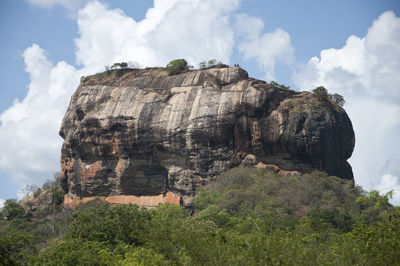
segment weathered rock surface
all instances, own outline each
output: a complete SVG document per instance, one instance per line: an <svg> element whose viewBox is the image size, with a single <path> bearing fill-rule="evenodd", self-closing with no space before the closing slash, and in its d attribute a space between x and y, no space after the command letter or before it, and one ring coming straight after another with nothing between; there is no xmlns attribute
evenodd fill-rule
<svg viewBox="0 0 400 266"><path fill-rule="evenodd" d="M81 83L72 97L59 133L64 139L61 156L62 180L63 188L70 199L98 196L111 197L124 195L143 196L157 196L171 192L181 197L187 205L198 188L210 182L219 173L240 164L247 154L255 155L258 161L268 165L273 164L286 171L308 172L317 169L325 171L329 174L349 179L353 178L352 170L346 160L351 156L354 146L354 134L351 122L343 109L332 103L320 101L309 92L297 92L270 85L263 81L249 78L247 72L240 68L221 65L213 68L191 71L171 76L158 69L126 69L94 76Z"/></svg>

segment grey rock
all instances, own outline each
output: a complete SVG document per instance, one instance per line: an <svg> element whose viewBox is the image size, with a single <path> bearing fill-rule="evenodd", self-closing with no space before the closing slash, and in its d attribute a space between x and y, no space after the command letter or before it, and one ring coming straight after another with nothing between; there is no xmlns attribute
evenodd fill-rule
<svg viewBox="0 0 400 266"><path fill-rule="evenodd" d="M125 69L102 73L86 79L73 94L59 133L64 139L61 156L62 182L65 192L74 197L125 195L156 195L170 191L182 197L189 204L197 189L209 183L221 172L238 165L245 159L254 164L249 155L254 155L260 162L276 165L285 170L307 172L317 169L347 179L353 179L352 169L346 160L351 156L355 142L352 124L344 110L332 102L321 102L309 92L298 92L274 86L260 80L249 78L247 72L239 67L217 66L209 69L188 71L177 75L169 76L161 69Z"/></svg>

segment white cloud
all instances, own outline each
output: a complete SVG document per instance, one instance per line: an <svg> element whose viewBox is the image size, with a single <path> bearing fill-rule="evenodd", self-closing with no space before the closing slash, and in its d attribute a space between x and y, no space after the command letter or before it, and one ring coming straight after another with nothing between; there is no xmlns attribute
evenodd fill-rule
<svg viewBox="0 0 400 266"><path fill-rule="evenodd" d="M206 0L200 1L174 0L164 1L156 0L153 7L147 11L145 19L138 22L127 16L119 9L110 10L98 2L91 2L83 9L79 11L78 22L80 37L75 40L77 62L88 68L93 69L124 60L137 62L143 66L165 65L174 58L186 58L191 64L196 64L202 60L215 59L228 63L233 47L234 42L233 38L234 33L229 24L230 15L238 6L238 0L230 0L218 1Z"/></svg>
<svg viewBox="0 0 400 266"><path fill-rule="evenodd" d="M235 27L239 35L243 38L238 45L239 52L243 55L244 59L248 60L251 59L255 60L260 67L265 73L265 78L269 80L274 80L274 70L277 62L282 62L286 64L291 64L295 62L294 49L291 43L290 37L288 33L280 28L276 29L272 32L262 34L262 30L264 26L262 21L257 18L249 16L246 14L241 14L236 17L236 22Z"/></svg>
<svg viewBox="0 0 400 266"><path fill-rule="evenodd" d="M7 140L0 143L0 150L6 151L0 154L0 168L10 173L14 178L15 182L19 184L32 183L38 183L51 176L49 171L55 172L58 169L60 146L62 142L58 135L58 129L68 103L68 99L77 85L79 78L76 71L73 67L62 61L54 67L47 59L44 50L35 44L25 50L23 55L26 66L26 70L30 75L29 92L23 101L15 100L12 106L0 114L0 139Z"/></svg>
<svg viewBox="0 0 400 266"><path fill-rule="evenodd" d="M389 201L394 205L400 205L400 192L399 177L388 174L384 174L386 175L383 175L380 181L380 182L376 188L380 193L388 193L386 192L392 191L392 199Z"/></svg>
<svg viewBox="0 0 400 266"><path fill-rule="evenodd" d="M5 200L0 198L0 209L4 207Z"/></svg>
<svg viewBox="0 0 400 266"><path fill-rule="evenodd" d="M307 64L299 67L299 71L293 77L296 84L303 90L310 90L320 85L324 86L332 93L338 93L343 95L347 102L345 106L347 112L351 118L356 135L356 148L350 161L353 167L356 182L368 190L383 186L382 182L394 185L393 181L396 176L386 177L380 171L381 167L392 158L400 159L400 109L400 18L395 16L394 12L388 11L381 15L368 30L367 34L363 39L352 35L348 38L346 44L340 49L327 49L321 51L320 58L316 57L311 58Z"/></svg>
<svg viewBox="0 0 400 266"><path fill-rule="evenodd" d="M393 197L390 201L392 204L400 206L400 170L400 160L393 159L389 159L380 171L381 178L376 188L380 193L386 193L390 191L394 192L393 193Z"/></svg>

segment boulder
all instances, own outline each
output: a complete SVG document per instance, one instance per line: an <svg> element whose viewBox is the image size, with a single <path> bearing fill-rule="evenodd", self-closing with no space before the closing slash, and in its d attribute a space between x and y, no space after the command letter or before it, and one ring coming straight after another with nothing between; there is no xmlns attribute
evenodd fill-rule
<svg viewBox="0 0 400 266"><path fill-rule="evenodd" d="M322 102L309 92L298 92L249 77L247 72L241 68L220 65L207 69L187 71L176 75L169 75L161 68L112 70L85 78L72 96L59 133L64 139L61 155L62 187L70 199L80 199L92 197L139 196L158 197L170 192L179 197L184 204L189 205L197 190L212 181L219 173L243 163L255 165L260 162L266 165L274 165L285 171L309 172L316 169L347 179L353 179L352 168L346 160L352 155L355 139L351 122L346 113L340 106L330 101Z"/></svg>

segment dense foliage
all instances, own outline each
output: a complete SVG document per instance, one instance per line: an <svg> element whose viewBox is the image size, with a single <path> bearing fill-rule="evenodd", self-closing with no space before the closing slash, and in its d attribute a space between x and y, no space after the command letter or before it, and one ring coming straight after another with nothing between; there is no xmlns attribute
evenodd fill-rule
<svg viewBox="0 0 400 266"><path fill-rule="evenodd" d="M341 107L343 107L345 103L344 97L341 95L336 93L334 94L330 94L326 88L322 86L319 86L314 89L313 89L312 93L321 101L325 101L326 102L332 101Z"/></svg>
<svg viewBox="0 0 400 266"><path fill-rule="evenodd" d="M187 61L184 59L176 59L174 60L173 60L166 65L165 70L171 75L175 75L183 72L189 70L189 67Z"/></svg>
<svg viewBox="0 0 400 266"><path fill-rule="evenodd" d="M11 220L15 218L19 218L24 216L25 215L25 211L23 207L19 204L18 204L16 200L12 199L8 199L4 204L4 208L3 206L1 213L5 220L6 219Z"/></svg>
<svg viewBox="0 0 400 266"><path fill-rule="evenodd" d="M395 265L400 263L400 210L389 203L390 193L382 196L375 192L366 193L348 181L317 172L300 176L282 177L268 171L245 168L237 168L226 172L218 177L214 183L197 194L192 211L176 205L161 205L155 209L142 209L134 205L120 205L110 206L98 199L79 206L63 220L60 211L56 222L67 223L67 231L61 236L56 236L40 221L29 221L18 218L0 223L0 264L11 265L25 264L38 265L329 265ZM25 237L29 242L20 241Z"/></svg>

